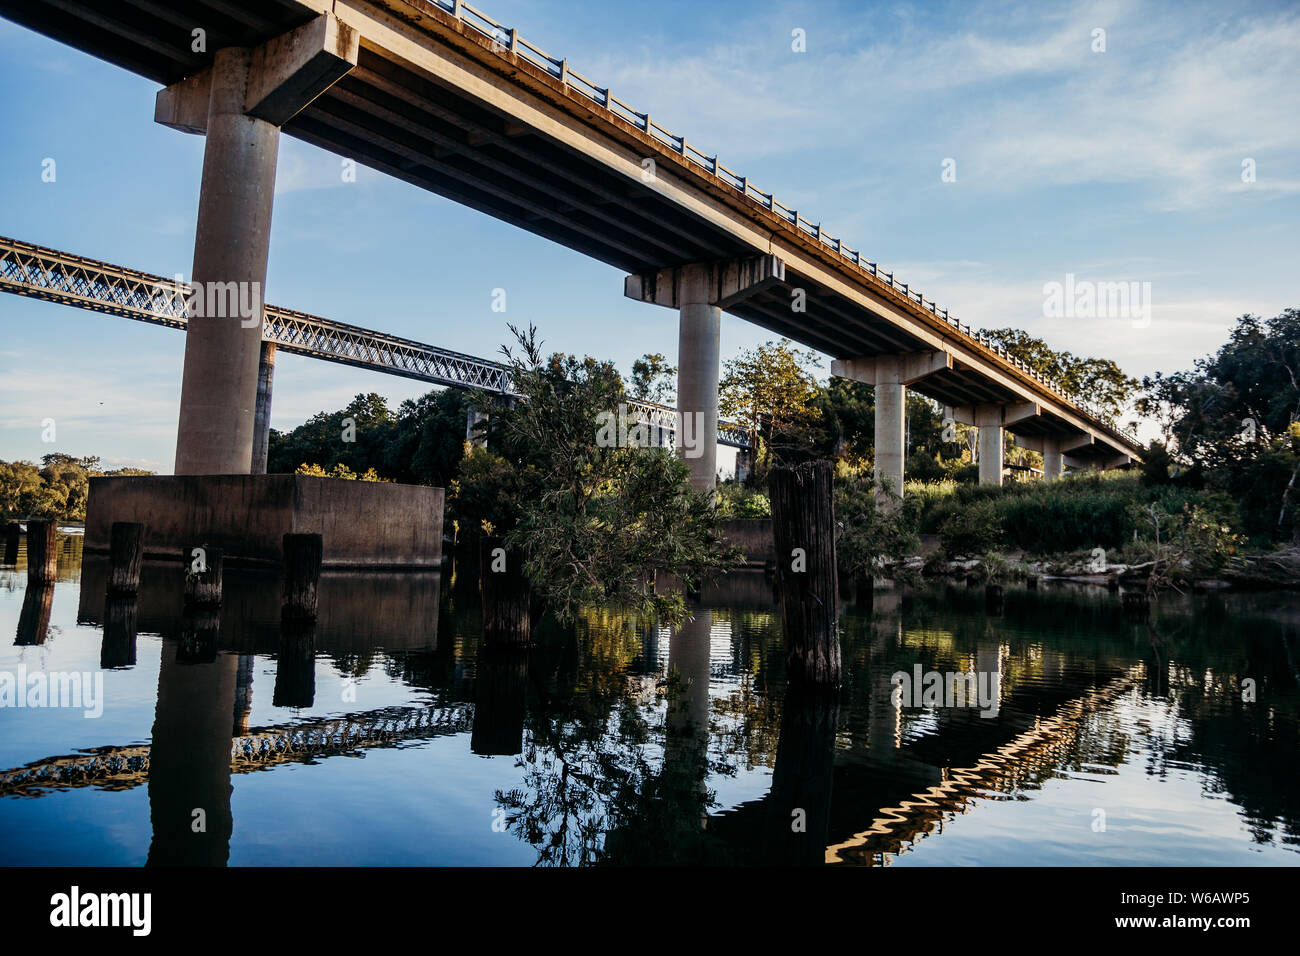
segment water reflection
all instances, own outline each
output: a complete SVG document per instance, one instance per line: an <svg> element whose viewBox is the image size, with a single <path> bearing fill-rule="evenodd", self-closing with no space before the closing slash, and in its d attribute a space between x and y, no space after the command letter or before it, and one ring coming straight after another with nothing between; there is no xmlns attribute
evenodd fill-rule
<svg viewBox="0 0 1300 956"><path fill-rule="evenodd" d="M787 864L1300 862L1293 770L1300 750L1296 595L1170 596L1144 620L1125 614L1116 595L1089 589L1008 590L994 608L980 589L938 587L906 595L878 588L868 605L846 604L843 631L844 685L837 694L788 692L779 618L762 572L737 573L698 594L691 621L672 631L645 617L594 609L569 628L542 617L527 647L488 647L474 578L458 568L444 590L440 574L324 576L317 624L287 631L280 622L276 574L227 568L223 605L214 612L183 609L178 565L147 565L137 601L106 600L104 562L71 558L54 588L26 590L20 572L0 571L0 621L17 638L0 652L0 673L35 666L109 670L111 731L73 725L57 714L0 709L12 771L0 771L0 862L30 860L39 841L70 863L113 812L66 809L76 793L111 802L137 788L147 795L147 830L119 821L105 862L220 865L239 862L503 862L549 865ZM983 674L979 706L899 700L895 672ZM328 785L335 826L301 817L303 793ZM1091 827L1098 806L1107 809L1108 831Z"/></svg>

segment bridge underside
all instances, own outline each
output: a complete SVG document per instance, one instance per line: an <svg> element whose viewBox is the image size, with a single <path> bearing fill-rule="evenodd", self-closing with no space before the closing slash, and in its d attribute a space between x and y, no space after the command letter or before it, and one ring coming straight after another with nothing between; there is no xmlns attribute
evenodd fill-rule
<svg viewBox="0 0 1300 956"><path fill-rule="evenodd" d="M1112 462L1137 456L1139 446L886 273L734 174L672 135L545 54L535 55L503 28L493 37L431 0L178 0L165 6L153 0L122 0L109 8L60 0L0 0L0 14L169 87L210 68L214 51L231 46L256 47L327 12L361 36L354 67L279 126L283 132L567 246L634 276L773 253L784 261L783 278L720 308L839 360L932 353L952 356L944 366L904 385L949 407L976 409L1038 403L1035 414L999 426L1032 440L1087 439L1091 447L1074 459ZM193 52L192 29L206 30L205 52ZM709 353L708 315L701 313L705 336L691 338Z"/></svg>

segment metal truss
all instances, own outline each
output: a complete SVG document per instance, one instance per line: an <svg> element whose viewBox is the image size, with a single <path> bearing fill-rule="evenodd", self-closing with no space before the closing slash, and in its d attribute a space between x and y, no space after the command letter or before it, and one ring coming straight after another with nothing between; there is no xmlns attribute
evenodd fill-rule
<svg viewBox="0 0 1300 956"><path fill-rule="evenodd" d="M0 291L21 295L181 330L188 328L187 300L191 290L183 282L44 247L0 236ZM266 308L262 339L290 353L445 386L515 397L508 367L500 363L268 304ZM628 402L646 421L666 429L666 444L672 445L675 408L647 402ZM733 447L748 448L748 435L736 425L719 422L718 442Z"/></svg>

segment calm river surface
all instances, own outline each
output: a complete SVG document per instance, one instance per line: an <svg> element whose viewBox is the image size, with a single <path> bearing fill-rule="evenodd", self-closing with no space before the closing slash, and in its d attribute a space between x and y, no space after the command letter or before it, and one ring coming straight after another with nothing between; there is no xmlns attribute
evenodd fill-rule
<svg viewBox="0 0 1300 956"><path fill-rule="evenodd" d="M592 612L568 631L543 621L531 652L483 652L477 592L451 574L325 576L320 619L307 651L281 653L277 576L229 571L220 619L182 614L180 565L149 565L135 605L106 605L103 561L80 558L80 539L65 539L58 584L45 593L27 594L25 565L0 571L0 728L0 864L556 865L804 862L819 865L1295 865L1300 863L1300 688L1300 595L1285 594L1164 597L1149 623L1126 619L1114 594L1063 586L1008 592L1001 613L989 614L981 591L940 586L899 599L879 591L871 609L846 605L843 629L845 683L838 699L787 694L779 615L762 572L738 572L703 594L693 622L677 632L617 612ZM970 672L991 675L987 693L961 707L891 700L893 673Z"/></svg>

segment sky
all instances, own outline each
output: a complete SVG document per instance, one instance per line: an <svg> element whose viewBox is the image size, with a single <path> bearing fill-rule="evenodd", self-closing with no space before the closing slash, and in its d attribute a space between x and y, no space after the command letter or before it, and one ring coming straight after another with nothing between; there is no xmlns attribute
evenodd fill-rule
<svg viewBox="0 0 1300 956"><path fill-rule="evenodd" d="M924 3L564 0L481 0L481 9L700 147L975 327L1018 327L1074 354L1113 358L1132 376L1183 369L1221 345L1239 314L1274 315L1298 302L1300 229L1300 7L1279 3ZM676 313L624 299L617 269L366 168L344 183L339 158L286 136L281 139L266 295L271 303L490 358L508 335L505 322L536 323L548 348L613 360L625 373L640 354L659 351L676 362ZM203 141L152 122L157 85L0 19L0 234L170 277L191 267ZM54 450L170 473L173 461L184 339L178 331L0 294L0 459L36 460ZM272 426L283 430L374 390L396 405L427 390L421 383L284 354L277 360ZM1046 315L1044 285L1078 281L1150 283L1151 321ZM774 338L766 330L723 315L722 358ZM491 309L497 288L507 290L507 313ZM55 160L55 182L42 181L46 159Z"/></svg>

